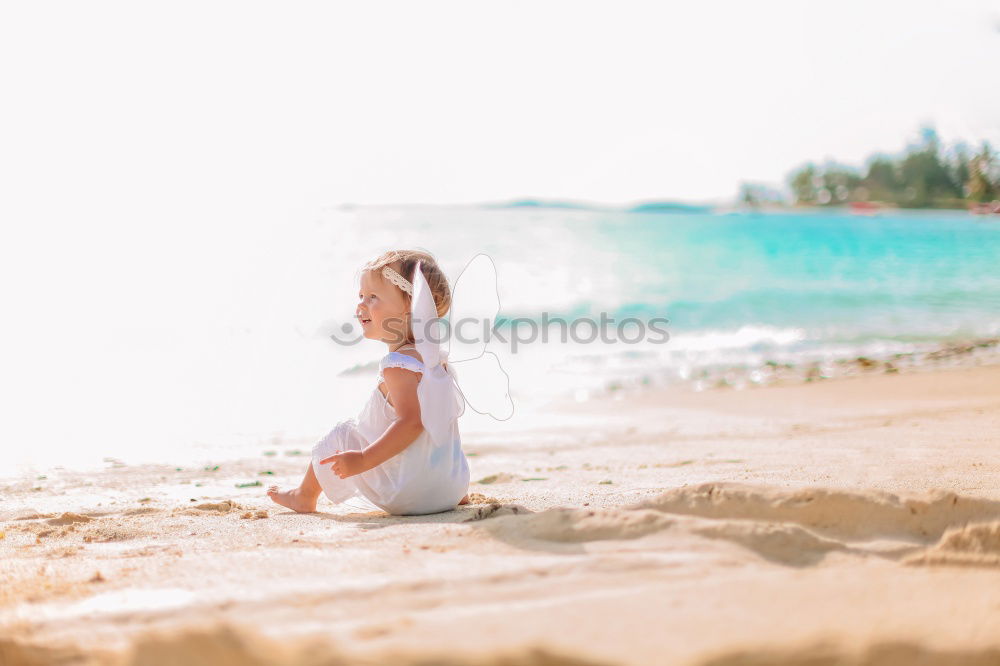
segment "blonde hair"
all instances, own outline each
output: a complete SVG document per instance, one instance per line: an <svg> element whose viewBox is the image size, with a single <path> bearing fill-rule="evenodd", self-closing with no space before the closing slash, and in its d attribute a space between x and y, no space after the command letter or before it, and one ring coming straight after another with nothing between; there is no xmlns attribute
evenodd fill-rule
<svg viewBox="0 0 1000 666"><path fill-rule="evenodd" d="M419 250L391 250L383 253L377 257L369 261L362 267L361 272L372 272L380 278L384 279L381 273L382 267L389 266L395 270L408 280L412 280L417 262L421 263L421 272L426 280L434 298L438 318L444 317L451 307L452 292L446 276L430 253ZM400 290L407 304L407 308L411 307L412 296L404 291Z"/></svg>

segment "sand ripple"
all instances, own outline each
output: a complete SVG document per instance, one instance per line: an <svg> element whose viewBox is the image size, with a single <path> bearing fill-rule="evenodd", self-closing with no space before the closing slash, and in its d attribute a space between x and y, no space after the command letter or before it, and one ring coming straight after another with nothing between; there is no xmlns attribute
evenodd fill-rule
<svg viewBox="0 0 1000 666"><path fill-rule="evenodd" d="M528 648L488 657L456 656L452 654L430 655L423 653L410 654L397 652L374 657L355 657L342 652L335 646L320 640L299 640L279 645L249 632L226 625L220 625L214 628L164 633L149 632L136 638L126 651L115 653L81 652L71 648L57 649L0 639L0 662L7 666L40 666L54 664L72 664L76 666L204 666L373 666L380 663L404 666L606 666L601 662L539 648Z"/></svg>
<svg viewBox="0 0 1000 666"><path fill-rule="evenodd" d="M873 645L862 651L856 652L831 644L821 644L795 649L779 649L741 650L698 662L697 666L994 666L1000 663L1000 649L990 649L955 651L934 650L914 643L902 642L886 642Z"/></svg>
<svg viewBox="0 0 1000 666"><path fill-rule="evenodd" d="M942 536L938 543L927 549L906 559L905 563L913 565L945 565L991 567L1000 567L1000 520L991 522L970 524L950 529Z"/></svg>
<svg viewBox="0 0 1000 666"><path fill-rule="evenodd" d="M766 560L795 567L817 564L831 553L904 560L908 564L973 564L981 566L1000 566L1000 502L958 496L954 493L936 492L924 497L903 498L879 491L848 491L818 488L798 490L716 483L670 490L633 506L603 509L556 508L534 514L509 505L496 505L479 527L505 542L526 545L543 543L574 544L603 541L627 541L662 534L677 538L644 546L649 550L674 547L684 536L739 545Z"/></svg>
<svg viewBox="0 0 1000 666"><path fill-rule="evenodd" d="M859 491L813 488L792 490L724 483L711 483L671 490L637 505L666 513L698 516L717 519L728 518L794 523L844 539L867 539L885 537L900 537L917 539L938 538L950 527L976 521L1000 518L1000 502L975 498L961 497L952 492L936 491L923 498L905 499L893 494L873 490Z"/></svg>

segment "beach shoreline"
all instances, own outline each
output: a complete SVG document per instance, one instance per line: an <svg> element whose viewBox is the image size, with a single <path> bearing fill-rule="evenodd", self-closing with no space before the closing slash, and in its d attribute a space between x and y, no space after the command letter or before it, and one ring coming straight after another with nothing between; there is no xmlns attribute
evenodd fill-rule
<svg viewBox="0 0 1000 666"><path fill-rule="evenodd" d="M1000 337L975 337L971 338L913 344L911 351L882 351L864 354L852 353L833 353L827 350L813 352L819 358L787 360L773 357L758 363L722 363L690 366L683 363L674 363L681 369L676 369L666 383L655 384L646 376L625 381L609 381L604 388L604 394L611 394L624 388L661 388L665 386L680 386L696 391L733 388L738 389L757 388L854 377L883 373L933 372L957 368L1000 365Z"/></svg>
<svg viewBox="0 0 1000 666"><path fill-rule="evenodd" d="M317 640L349 664L389 655L403 664L448 652L455 663L486 663L504 653L516 664L697 664L798 663L827 655L858 665L884 654L936 663L972 663L1000 649L1000 489L994 481L1000 458L1000 366L984 365L856 376L756 388L692 391L677 387L552 404L543 421L467 437L474 504L434 516L394 517L321 503L316 514L295 514L269 502L263 488L296 480L308 458L292 449L194 469L163 465L111 465L98 472L57 471L40 478L7 479L2 482L0 650L10 664L42 663L38 646L93 663L132 663L151 646L175 659L238 658L256 650L274 664Z"/></svg>

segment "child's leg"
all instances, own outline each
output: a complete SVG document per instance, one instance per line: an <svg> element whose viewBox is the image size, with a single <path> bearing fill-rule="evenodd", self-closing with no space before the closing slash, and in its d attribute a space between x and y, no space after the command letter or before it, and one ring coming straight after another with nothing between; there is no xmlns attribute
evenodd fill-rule
<svg viewBox="0 0 1000 666"><path fill-rule="evenodd" d="M286 491L279 491L277 486L271 486L267 492L268 496L277 503L300 513L315 512L317 501L322 489L314 473L311 462L298 488Z"/></svg>

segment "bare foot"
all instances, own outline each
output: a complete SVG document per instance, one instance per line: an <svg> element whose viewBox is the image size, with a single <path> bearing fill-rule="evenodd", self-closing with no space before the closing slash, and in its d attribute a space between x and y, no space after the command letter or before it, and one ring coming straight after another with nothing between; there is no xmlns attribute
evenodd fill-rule
<svg viewBox="0 0 1000 666"><path fill-rule="evenodd" d="M278 486L272 486L267 490L267 495L276 503L300 513L310 513L316 510L317 496L310 496L305 493L298 487L294 489L286 491L279 491Z"/></svg>
<svg viewBox="0 0 1000 666"><path fill-rule="evenodd" d="M459 503L459 505L461 505L468 504L470 500L468 495L465 495Z"/></svg>

